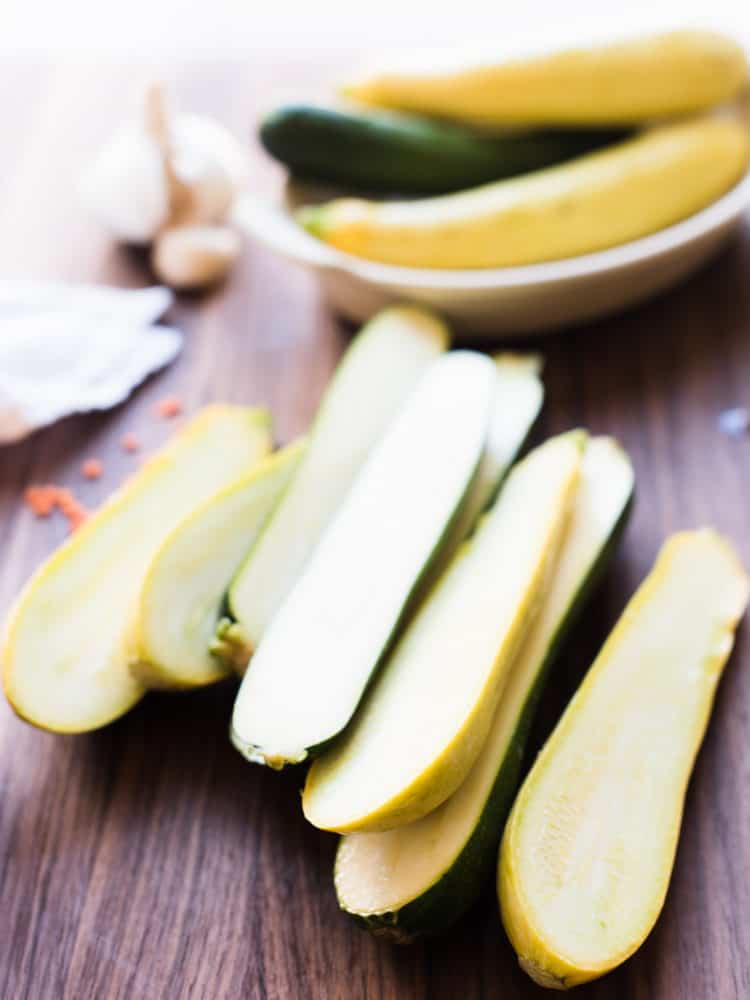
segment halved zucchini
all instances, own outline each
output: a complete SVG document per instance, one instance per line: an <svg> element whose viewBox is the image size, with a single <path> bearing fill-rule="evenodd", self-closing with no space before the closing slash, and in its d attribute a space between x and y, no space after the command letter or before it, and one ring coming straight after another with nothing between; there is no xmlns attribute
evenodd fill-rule
<svg viewBox="0 0 750 1000"><path fill-rule="evenodd" d="M458 547L476 527L482 514L493 502L508 470L523 447L539 414L544 396L544 390L540 376L543 361L539 355L501 352L494 355L496 370L496 389L486 447L474 482L452 525L438 557L433 560L427 572L423 575L414 598L414 608L425 598Z"/></svg>
<svg viewBox="0 0 750 1000"><path fill-rule="evenodd" d="M346 727L405 613L425 571L438 552L474 480L486 443L495 389L495 369L488 357L467 351L449 353L432 364L363 469L299 579L269 627L242 684L233 713L232 740L249 760L275 767L300 762Z"/></svg>
<svg viewBox="0 0 750 1000"><path fill-rule="evenodd" d="M733 644L734 630L748 602L748 579L731 547L713 531L679 533L665 543L652 571L632 599L527 776L507 823L500 854L498 886L503 922L523 968L538 984L562 990L602 975L626 960L646 938L662 909L674 860L687 784L707 724L718 680Z"/></svg>
<svg viewBox="0 0 750 1000"><path fill-rule="evenodd" d="M557 559L577 485L586 435L576 430L544 443L512 470L497 500L468 542L459 549L394 650L350 731L310 767L302 805L308 821L321 828L339 832L388 830L418 820L447 799L461 785L482 749L519 645L542 601Z"/></svg>
<svg viewBox="0 0 750 1000"><path fill-rule="evenodd" d="M334 879L339 906L368 928L402 941L443 930L458 919L478 895L494 864L505 820L516 787L529 726L548 671L574 618L581 610L624 525L632 496L633 474L628 457L611 438L593 438L587 443L569 526L555 573L536 622L524 639L491 725L489 737L464 783L440 807L414 823L387 832L348 834L341 839L336 858Z"/></svg>
<svg viewBox="0 0 750 1000"><path fill-rule="evenodd" d="M448 346L449 330L437 316L416 307L402 306L385 309L365 326L345 355L321 403L309 435L306 452L286 492L268 524L232 582L227 595L228 617L220 622L212 652L241 673L269 623L291 589L319 539L371 451L430 365Z"/></svg>
<svg viewBox="0 0 750 1000"><path fill-rule="evenodd" d="M303 442L297 442L270 456L252 471L211 498L177 525L161 546L150 565L140 594L136 649L138 658L132 669L145 686L155 688L190 688L209 684L225 677L231 670L209 652L209 644L217 624L228 584L267 521L293 474L303 453Z"/></svg>
<svg viewBox="0 0 750 1000"><path fill-rule="evenodd" d="M172 527L201 503L257 463L271 448L270 420L266 411L229 406L211 406L203 410L175 439L157 454L47 561L28 582L11 613L2 652L4 688L11 705L19 715L36 726L58 732L82 732L104 726L127 711L141 698L145 690L129 669L136 656L133 623L139 591L151 559Z"/></svg>
<svg viewBox="0 0 750 1000"><path fill-rule="evenodd" d="M496 390L486 449L482 459L475 488L463 508L457 524L456 536L459 542L476 526L480 514L493 502L508 469L517 456L528 436L539 414L545 396L541 379L542 359L538 354L521 354L513 352L499 352L493 356L496 368Z"/></svg>

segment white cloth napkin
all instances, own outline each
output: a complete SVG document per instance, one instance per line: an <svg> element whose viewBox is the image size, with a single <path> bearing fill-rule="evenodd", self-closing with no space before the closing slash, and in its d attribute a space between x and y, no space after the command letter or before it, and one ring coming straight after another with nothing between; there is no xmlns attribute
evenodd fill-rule
<svg viewBox="0 0 750 1000"><path fill-rule="evenodd" d="M182 333L170 327L153 324L171 305L174 296L165 288L157 287L140 290L127 290L95 285L74 285L27 281L0 281L0 444L17 441L36 429L72 413L110 408L124 400L145 377L172 361L182 347Z"/></svg>

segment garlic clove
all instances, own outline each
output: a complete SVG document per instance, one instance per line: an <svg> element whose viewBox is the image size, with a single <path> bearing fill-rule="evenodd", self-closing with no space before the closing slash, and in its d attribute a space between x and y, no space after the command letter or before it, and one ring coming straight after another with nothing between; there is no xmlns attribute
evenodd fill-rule
<svg viewBox="0 0 750 1000"><path fill-rule="evenodd" d="M176 114L173 125L176 149L197 149L203 151L225 172L236 192L246 183L248 172L248 160L246 148L231 131L215 119L201 115L185 112Z"/></svg>
<svg viewBox="0 0 750 1000"><path fill-rule="evenodd" d="M191 197L184 215L172 222L218 223L226 219L236 196L246 179L246 152L237 139L224 127L211 119L189 114L178 114L172 122L173 147L172 164L176 177L189 189Z"/></svg>
<svg viewBox="0 0 750 1000"><path fill-rule="evenodd" d="M98 219L120 240L137 244L148 244L168 219L170 204L169 195L161 151L154 141L136 121L120 127L98 154L82 179L81 186L83 196Z"/></svg>
<svg viewBox="0 0 750 1000"><path fill-rule="evenodd" d="M231 179L221 165L194 150L178 149L173 160L173 168L176 176L185 187L188 195L183 206L172 213L170 224L196 223L215 224L223 222L228 216L236 195L235 187Z"/></svg>
<svg viewBox="0 0 750 1000"><path fill-rule="evenodd" d="M241 240L236 231L226 226L188 224L166 228L157 236L152 253L152 266L159 279L172 288L181 289L198 289L213 285L225 278L238 258L241 248Z"/></svg>

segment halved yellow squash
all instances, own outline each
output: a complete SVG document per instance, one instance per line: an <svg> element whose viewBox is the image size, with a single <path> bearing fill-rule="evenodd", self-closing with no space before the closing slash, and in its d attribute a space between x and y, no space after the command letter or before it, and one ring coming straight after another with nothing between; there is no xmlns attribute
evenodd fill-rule
<svg viewBox="0 0 750 1000"><path fill-rule="evenodd" d="M54 731L72 733L98 728L121 716L139 700L146 690L129 669L136 658L134 623L138 595L152 557L176 523L263 458L272 448L270 419L265 410L219 405L205 408L174 440L161 450L39 569L23 590L10 616L2 652L3 681L7 698L18 715L37 726Z"/></svg>
<svg viewBox="0 0 750 1000"><path fill-rule="evenodd" d="M596 437L587 443L570 521L556 570L536 621L525 637L494 717L486 744L463 784L442 805L418 821L381 833L350 833L340 840L333 877L340 907L368 929L403 942L442 930L454 923L478 896L494 867L504 824L516 789L528 732L543 685L574 618L578 618L610 555L625 523L633 488L633 469L627 456L613 439Z"/></svg>
<svg viewBox="0 0 750 1000"><path fill-rule="evenodd" d="M594 979L619 965L639 947L654 925L664 903L676 851L687 785L709 718L716 687L733 644L735 627L748 602L748 579L731 546L713 531L679 533L666 542L652 571L632 599L527 776L507 824L500 853L498 887L503 922L523 968L540 985L562 989Z"/></svg>
<svg viewBox="0 0 750 1000"><path fill-rule="evenodd" d="M208 500L177 525L161 545L148 569L139 598L136 641L137 659L131 670L145 686L152 688L194 688L220 680L232 672L228 666L209 652L209 646L219 618L226 589L234 574L267 522L296 469L304 450L304 444L301 440L268 457L247 474Z"/></svg>
<svg viewBox="0 0 750 1000"><path fill-rule="evenodd" d="M340 832L388 830L420 819L447 799L461 785L481 751L521 641L539 609L553 572L577 486L586 434L578 431L556 437L536 449L512 470L498 498L467 543L459 549L395 647L349 732L314 762L308 774L302 805L308 821L321 828Z"/></svg>

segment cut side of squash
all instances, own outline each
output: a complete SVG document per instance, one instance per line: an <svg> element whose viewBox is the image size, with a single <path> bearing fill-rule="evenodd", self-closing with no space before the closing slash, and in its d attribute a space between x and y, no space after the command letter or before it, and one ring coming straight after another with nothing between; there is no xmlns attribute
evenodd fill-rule
<svg viewBox="0 0 750 1000"><path fill-rule="evenodd" d="M264 460L250 473L212 497L180 523L164 541L149 567L140 596L137 635L137 660L132 669L145 686L156 688L193 688L221 680L231 671L208 650L219 618L227 587L249 548L259 535L293 475L304 450L303 442L290 445Z"/></svg>
<svg viewBox="0 0 750 1000"><path fill-rule="evenodd" d="M610 438L593 438L586 445L570 521L554 576L536 621L525 637L491 725L489 737L463 785L442 805L414 823L381 833L352 833L341 838L336 859L334 878L339 906L367 928L402 941L443 930L456 921L478 896L494 865L505 819L517 784L526 739L541 688L570 625L579 614L614 545L629 509L633 486L633 469L624 451Z"/></svg>
<svg viewBox="0 0 750 1000"><path fill-rule="evenodd" d="M523 968L540 984L564 989L601 976L623 962L646 938L662 909L674 861L687 785L709 718L716 687L733 644L734 631L748 601L748 579L731 547L713 531L677 533L663 547L651 573L632 599L527 776L507 823L500 854L498 886L503 922Z"/></svg>
<svg viewBox="0 0 750 1000"><path fill-rule="evenodd" d="M322 401L308 435L306 451L278 507L230 585L227 597L228 618L220 625L213 651L241 674L271 620L283 602L370 453L431 364L448 346L449 330L437 316L414 306L386 308L364 327L346 352Z"/></svg>
<svg viewBox="0 0 750 1000"><path fill-rule="evenodd" d="M15 712L34 725L57 732L81 732L101 727L123 714L141 698L145 689L129 670L136 657L134 627L138 595L151 559L175 523L254 465L271 450L271 427L267 411L228 406L214 406L205 409L170 443L159 452L39 569L23 590L9 618L2 654L4 690Z"/></svg>
<svg viewBox="0 0 750 1000"><path fill-rule="evenodd" d="M486 443L495 391L495 367L486 356L461 350L435 360L364 467L287 600L273 620L242 683L233 714L232 739L247 759L275 767L298 763L342 731L349 722L431 562L440 549L475 478Z"/></svg>
<svg viewBox="0 0 750 1000"><path fill-rule="evenodd" d="M460 541L475 527L481 514L494 500L506 473L522 448L540 412L544 397L544 390L541 378L542 358L536 354L521 354L513 352L498 352L493 358L496 368L496 393L486 447L475 486L460 515L456 530L456 537Z"/></svg>
<svg viewBox="0 0 750 1000"><path fill-rule="evenodd" d="M461 785L481 751L523 635L532 623L552 577L577 485L586 435L576 430L542 444L512 470L497 500L467 543L457 552L384 666L350 732L310 767L302 803L307 820L320 828L341 832L386 830L416 821L446 800Z"/></svg>
<svg viewBox="0 0 750 1000"><path fill-rule="evenodd" d="M423 576L414 600L415 608L425 598L459 546L477 526L481 516L493 502L509 469L523 447L539 414L544 398L544 390L540 375L543 361L539 355L502 352L494 356L496 372L496 387L487 441L478 472L467 496L451 527L440 553Z"/></svg>

